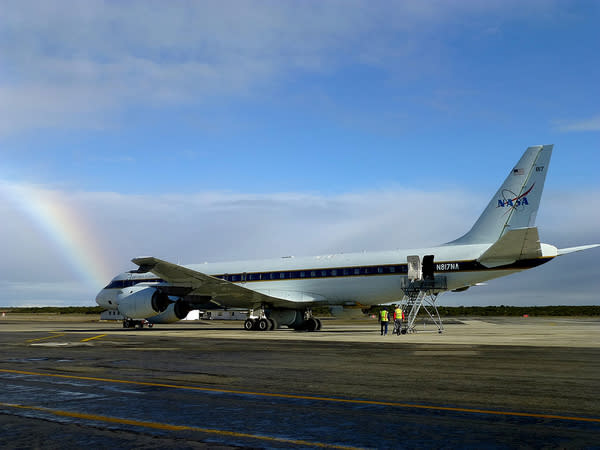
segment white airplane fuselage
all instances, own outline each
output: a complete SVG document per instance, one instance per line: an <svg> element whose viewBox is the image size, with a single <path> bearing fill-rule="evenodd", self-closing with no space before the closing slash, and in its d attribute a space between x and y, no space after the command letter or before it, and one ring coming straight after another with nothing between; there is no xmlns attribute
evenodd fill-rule
<svg viewBox="0 0 600 450"><path fill-rule="evenodd" d="M407 256L412 255L433 255L435 276L443 275L446 279L446 290L456 290L541 265L557 256L557 248L548 244L542 244L542 255L537 258L497 268L487 268L477 262L478 258L492 243L471 245L446 245L430 248L326 255L313 257L287 257L272 259L198 264L184 266L193 270L230 281L251 290L297 302L317 302L325 304L350 304L372 305L399 301L403 295L401 287L405 284L407 276ZM159 277L151 273L142 274L125 272L115 277L109 286L101 291L96 298L98 304L109 309L117 309L120 298L135 288L162 284ZM113 281L128 280L128 286L120 288Z"/></svg>

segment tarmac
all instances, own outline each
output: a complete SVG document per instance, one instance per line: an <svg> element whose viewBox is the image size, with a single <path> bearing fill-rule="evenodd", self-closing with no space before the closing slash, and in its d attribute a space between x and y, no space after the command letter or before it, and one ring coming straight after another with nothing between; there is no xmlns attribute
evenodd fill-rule
<svg viewBox="0 0 600 450"><path fill-rule="evenodd" d="M418 447L553 448L600 448L600 318L465 318L445 321L443 334L434 327L419 325L415 334L381 336L376 319L340 320L323 319L323 331L311 333L284 329L270 332L244 331L241 322L209 321L182 322L141 330L123 329L120 323L100 322L93 316L10 315L0 319L0 387L0 445L4 448L167 448L411 448Z"/></svg>

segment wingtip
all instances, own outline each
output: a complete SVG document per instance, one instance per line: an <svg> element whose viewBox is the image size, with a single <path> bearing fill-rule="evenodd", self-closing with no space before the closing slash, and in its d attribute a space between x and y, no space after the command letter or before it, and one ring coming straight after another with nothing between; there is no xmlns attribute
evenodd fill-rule
<svg viewBox="0 0 600 450"><path fill-rule="evenodd" d="M156 261L156 258L151 256L141 256L143 257L138 257L134 258L131 260L134 264L139 265L148 264L152 263Z"/></svg>

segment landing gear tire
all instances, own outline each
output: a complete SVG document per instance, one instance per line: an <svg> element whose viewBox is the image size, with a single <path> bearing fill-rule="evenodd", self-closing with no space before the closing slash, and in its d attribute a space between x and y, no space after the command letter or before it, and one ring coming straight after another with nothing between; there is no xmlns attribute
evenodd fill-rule
<svg viewBox="0 0 600 450"><path fill-rule="evenodd" d="M322 326L320 319L315 319L317 318L313 319L317 322L317 327L315 331L320 331Z"/></svg>
<svg viewBox="0 0 600 450"><path fill-rule="evenodd" d="M244 328L246 331L250 331L254 329L255 329L255 322L254 320L249 318L244 322Z"/></svg>
<svg viewBox="0 0 600 450"><path fill-rule="evenodd" d="M317 319L313 318L309 318L305 323L306 323L306 328L304 328L308 331L317 331L319 326L319 322Z"/></svg>
<svg viewBox="0 0 600 450"><path fill-rule="evenodd" d="M267 318L263 318L258 321L257 328L260 331L268 331L270 330L272 325Z"/></svg>
<svg viewBox="0 0 600 450"><path fill-rule="evenodd" d="M269 329L270 330L274 330L278 329L278 324L276 320L272 319L268 319L271 325Z"/></svg>

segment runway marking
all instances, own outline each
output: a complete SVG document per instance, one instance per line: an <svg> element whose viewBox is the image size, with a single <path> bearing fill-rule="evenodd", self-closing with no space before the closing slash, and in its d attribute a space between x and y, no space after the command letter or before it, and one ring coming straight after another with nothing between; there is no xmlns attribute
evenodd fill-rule
<svg viewBox="0 0 600 450"><path fill-rule="evenodd" d="M273 442L323 448L330 448L348 450L360 450L360 447L355 447L300 440L282 438L223 430L213 429L182 425L176 425L156 422L144 421L107 416L58 410L43 407L0 402L0 406L10 408L38 411L64 417L128 425L171 431L193 431L202 433L241 438L247 438Z"/></svg>
<svg viewBox="0 0 600 450"><path fill-rule="evenodd" d="M30 339L25 341L28 342L34 342L44 340L51 339L63 336L66 334L64 333L59 333L50 336L34 339Z"/></svg>
<svg viewBox="0 0 600 450"><path fill-rule="evenodd" d="M85 342L96 339L101 338L105 336L107 336L107 334L102 334L93 337L82 339L81 342Z"/></svg>
<svg viewBox="0 0 600 450"><path fill-rule="evenodd" d="M529 413L514 411L504 411L454 407L393 402L325 397L291 394L258 392L201 387L160 383L81 376L61 374L44 373L6 369L0 369L0 373L9 373L38 376L62 378L115 383L167 388L242 395L260 396L274 398L309 400L314 401L362 405L385 406L441 411L446 411L520 417L563 420L585 422L600 423L600 418L595 418L572 416L566 416L550 414Z"/></svg>

